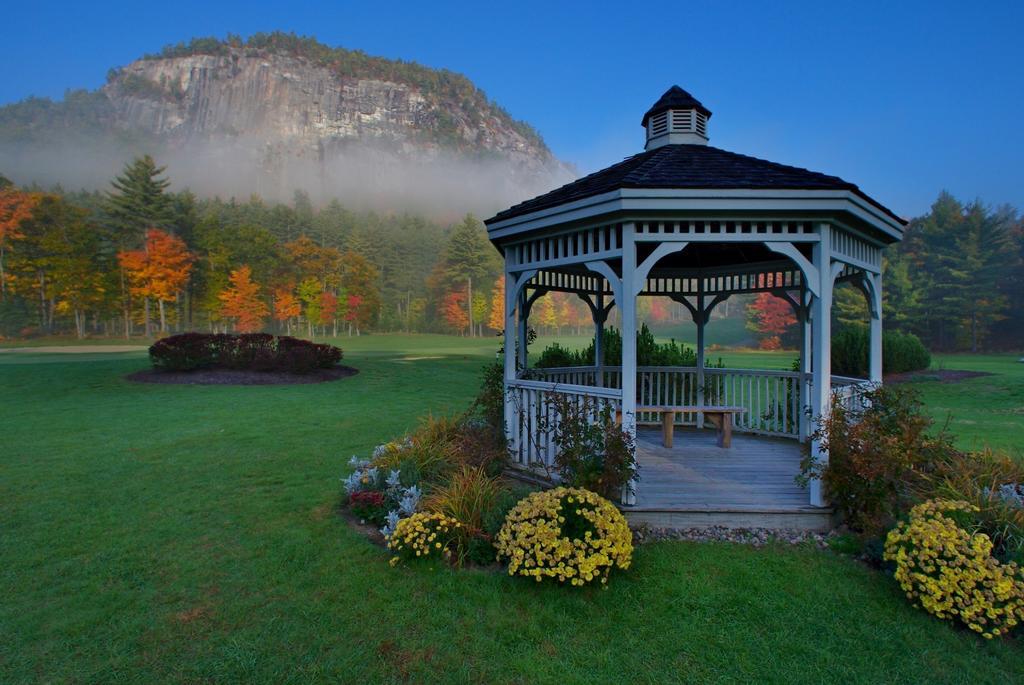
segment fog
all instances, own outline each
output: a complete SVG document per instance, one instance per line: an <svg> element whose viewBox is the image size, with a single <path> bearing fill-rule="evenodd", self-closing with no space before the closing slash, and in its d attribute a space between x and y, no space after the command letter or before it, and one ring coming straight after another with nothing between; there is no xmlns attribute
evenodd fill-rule
<svg viewBox="0 0 1024 685"><path fill-rule="evenodd" d="M291 202L295 190L305 190L317 206L336 198L350 208L414 212L447 219L469 211L484 217L570 181L575 175L566 165L555 162L543 168L534 161L528 166L505 158L469 159L441 152L407 154L395 149L373 149L363 145L329 150L304 151L291 144L268 144L263 140L234 139L170 146L161 149L106 141L0 146L0 172L19 185L61 186L67 190L107 190L111 180L133 156L148 152L164 167L174 190L191 189L197 196L246 199L255 193L269 201Z"/></svg>

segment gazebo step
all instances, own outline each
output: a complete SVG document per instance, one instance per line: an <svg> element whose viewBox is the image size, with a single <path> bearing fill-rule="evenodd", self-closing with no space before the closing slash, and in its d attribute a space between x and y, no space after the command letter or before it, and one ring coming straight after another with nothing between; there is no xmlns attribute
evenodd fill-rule
<svg viewBox="0 0 1024 685"><path fill-rule="evenodd" d="M678 529L720 527L733 528L762 528L774 530L798 530L824 532L832 529L836 525L832 508L802 507L769 507L689 506L685 507L621 507L630 525L647 525L652 527Z"/></svg>

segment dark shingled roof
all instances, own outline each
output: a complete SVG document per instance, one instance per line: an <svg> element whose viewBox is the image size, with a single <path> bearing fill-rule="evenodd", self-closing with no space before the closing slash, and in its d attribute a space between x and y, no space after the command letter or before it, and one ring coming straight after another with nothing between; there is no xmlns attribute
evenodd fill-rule
<svg viewBox="0 0 1024 685"><path fill-rule="evenodd" d="M804 190L849 190L899 221L905 223L890 210L868 196L855 185L837 177L739 154L706 145L692 144L672 144L655 148L630 157L619 163L503 211L487 220L488 224L624 188L695 189L771 189Z"/></svg>
<svg viewBox="0 0 1024 685"><path fill-rule="evenodd" d="M686 109L691 108L703 113L706 117L710 118L712 113L688 92L676 85L667 90L660 98L645 114L642 121L642 126L646 126L649 118L669 109Z"/></svg>

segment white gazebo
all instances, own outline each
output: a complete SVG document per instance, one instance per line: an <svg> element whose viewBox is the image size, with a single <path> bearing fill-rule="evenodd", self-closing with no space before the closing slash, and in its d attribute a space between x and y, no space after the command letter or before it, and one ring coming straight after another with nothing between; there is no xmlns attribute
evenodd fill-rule
<svg viewBox="0 0 1024 685"><path fill-rule="evenodd" d="M646 150L605 169L497 214L486 222L490 239L504 255L506 283L505 370L507 435L514 460L525 469L552 463L556 448L551 436L558 419L549 400L559 394L613 406L637 441L640 480L623 498L630 516L658 523L824 527L829 510L818 482L803 492L795 483L801 443L811 438L813 418L828 410L833 391L852 398L863 383L882 380L881 271L883 248L901 239L905 222L853 184L840 178L733 153L708 145L709 110L677 85L666 92L643 117ZM705 368L704 328L714 307L734 294L763 292L784 298L793 307L801 329L801 369L795 372ZM574 293L590 306L595 327L596 357L593 367L527 370L526 341L530 309L537 298L554 291ZM667 296L689 308L697 328L696 367L636 367L636 297ZM838 378L830 373L830 313L834 285L847 280L863 290L871 310L869 379ZM603 327L612 306L618 307L622 322L622 367L605 366L601 349ZM706 418L733 420L737 438L729 450L703 427ZM662 421L680 427L674 443L641 426ZM810 447L821 459L828 459L816 443Z"/></svg>

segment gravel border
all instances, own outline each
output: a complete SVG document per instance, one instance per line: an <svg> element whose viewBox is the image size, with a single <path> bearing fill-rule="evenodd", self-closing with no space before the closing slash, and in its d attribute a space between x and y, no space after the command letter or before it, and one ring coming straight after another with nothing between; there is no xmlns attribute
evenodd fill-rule
<svg viewBox="0 0 1024 685"><path fill-rule="evenodd" d="M828 549L828 539L834 536L835 532L823 533L796 529L732 528L717 526L701 528L658 528L643 525L632 527L635 544L663 541L723 542L743 544L759 547L774 543L781 543L795 545L810 543L821 549Z"/></svg>

